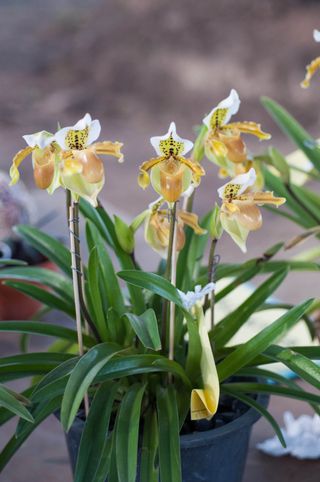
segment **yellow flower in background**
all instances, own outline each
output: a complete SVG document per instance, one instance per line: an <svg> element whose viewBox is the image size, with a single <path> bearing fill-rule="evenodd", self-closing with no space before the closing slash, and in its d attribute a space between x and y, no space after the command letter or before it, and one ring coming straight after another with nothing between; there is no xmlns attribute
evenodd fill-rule
<svg viewBox="0 0 320 482"><path fill-rule="evenodd" d="M220 218L223 229L230 235L243 252L246 252L246 242L249 232L259 229L262 225L262 215L258 207L267 204L272 204L278 206L282 205L286 200L281 197L274 197L273 192L255 192L249 189L255 185L257 176L253 167L246 173L238 176L218 189L219 196L222 200L222 204L220 212Z"/></svg>
<svg viewBox="0 0 320 482"><path fill-rule="evenodd" d="M78 121L74 126L62 128L55 135L55 139L61 150L61 163L60 168L61 184L72 192L75 197L79 196L88 200L93 206L97 206L97 197L103 187L105 180L105 173L103 163L99 155L110 155L117 158L121 163L123 160L123 156L121 152L122 143L109 141L95 142L99 136L101 131L101 126L99 120L92 120L90 114L86 114L83 118Z"/></svg>
<svg viewBox="0 0 320 482"><path fill-rule="evenodd" d="M236 122L230 123L231 117L238 112L240 105L240 99L236 90L232 89L228 97L221 101L203 120L208 130L204 140L205 153L208 159L216 164L221 168L219 173L221 177L232 176L248 171L252 165L252 161L248 159L247 148L240 134L250 134L255 136L262 140L271 138L270 134L263 132L260 125L254 122Z"/></svg>
<svg viewBox="0 0 320 482"><path fill-rule="evenodd" d="M10 170L11 184L15 184L20 179L19 168L23 160L32 154L32 159L35 183L41 189L46 189L50 195L60 186L71 191L75 198L82 197L88 200L93 206L97 206L97 197L105 182L104 166L99 154L115 156L121 162L123 158L121 151L122 143L107 141L101 142L94 142L100 135L101 128L99 120L92 120L90 115L86 114L83 118L78 121L74 126L62 128L54 135L45 131L23 136L28 146L17 153L13 160Z"/></svg>
<svg viewBox="0 0 320 482"><path fill-rule="evenodd" d="M151 177L151 183L156 192L162 196L167 202L172 203L178 200L183 193L189 188L191 184L198 185L202 177L205 173L200 164L196 163L184 157L192 148L194 143L177 135L175 123L172 122L167 133L162 136L151 137L150 141L158 156L150 159L140 166L140 172L138 180L139 185L144 189L150 184L149 170Z"/></svg>
<svg viewBox="0 0 320 482"><path fill-rule="evenodd" d="M161 197L161 199L150 205L149 213L146 215L145 222L145 240L151 247L155 251L162 257L166 259L169 242L170 230L170 226L169 209L160 209L164 201ZM202 229L198 222L198 217L196 214L181 210L177 211L176 236L176 249L179 253L183 248L185 244L185 237L184 224L192 228L196 234L201 235L206 233L206 230Z"/></svg>
<svg viewBox="0 0 320 482"><path fill-rule="evenodd" d="M311 79L320 68L320 56L319 56L310 63L306 68L306 74L304 79L300 84L302 88L308 88L310 84ZM313 37L316 42L320 42L320 31L315 29L314 29L313 33Z"/></svg>

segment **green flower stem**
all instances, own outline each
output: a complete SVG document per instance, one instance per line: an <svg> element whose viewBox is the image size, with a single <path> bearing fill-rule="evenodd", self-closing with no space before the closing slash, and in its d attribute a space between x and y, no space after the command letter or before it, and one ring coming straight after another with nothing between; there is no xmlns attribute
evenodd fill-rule
<svg viewBox="0 0 320 482"><path fill-rule="evenodd" d="M216 260L215 252L218 239L212 239L210 248L208 266L208 282L215 282L215 273L217 261ZM210 313L211 327L211 331L214 327L215 323L215 290L213 290L210 295Z"/></svg>
<svg viewBox="0 0 320 482"><path fill-rule="evenodd" d="M177 203L175 202L169 212L170 218L170 223L169 240L167 256L166 268L164 276L170 281L172 280L172 262L176 257L176 255L173 255L175 236L175 229L176 215ZM167 345L167 325L168 305L168 301L164 299L162 310L162 324L161 335L162 345L164 349ZM169 329L170 334L172 328L170 324ZM169 339L169 352L171 344Z"/></svg>

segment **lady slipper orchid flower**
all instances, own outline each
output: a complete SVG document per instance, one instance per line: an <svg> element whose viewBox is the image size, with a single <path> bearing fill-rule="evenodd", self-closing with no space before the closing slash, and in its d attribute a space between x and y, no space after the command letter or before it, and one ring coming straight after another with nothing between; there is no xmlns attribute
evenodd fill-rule
<svg viewBox="0 0 320 482"><path fill-rule="evenodd" d="M145 219L145 240L151 247L155 251L162 257L166 259L169 244L170 230L170 221L168 209L160 209L163 202L162 198L155 203L152 203L149 207L149 212ZM196 234L201 235L205 234L206 230L202 229L198 223L198 216L193 213L181 210L177 212L176 235L176 249L178 252L182 250L185 244L185 236L184 225L191 227Z"/></svg>
<svg viewBox="0 0 320 482"><path fill-rule="evenodd" d="M18 152L13 159L12 164L10 169L11 185L16 184L20 178L19 168L22 162L30 155L32 155L32 159L35 183L41 189L47 189L51 194L59 185L57 178L57 164L56 160L57 150L54 137L50 132L43 131L33 134L23 136L28 146Z"/></svg>
<svg viewBox="0 0 320 482"><path fill-rule="evenodd" d="M123 156L121 152L122 143L109 141L95 142L99 136L101 131L100 121L91 119L90 114L87 114L73 126L62 128L55 135L55 139L61 150L61 160L62 160L60 172L62 185L71 191L75 197L79 196L85 198L95 206L97 205L97 197L103 186L105 181L105 176L103 163L99 155L110 155L116 157L121 163L123 160Z"/></svg>
<svg viewBox="0 0 320 482"><path fill-rule="evenodd" d="M208 159L220 166L220 176L225 177L228 175L234 175L240 172L246 172L252 163L248 158L246 145L242 139L241 134L251 134L257 137L261 140L271 138L270 134L263 132L260 125L254 122L236 122L230 123L231 117L238 112L240 104L240 99L236 90L232 89L228 97L223 100L215 107L211 111L203 120L208 130L207 134L204 141L205 152Z"/></svg>
<svg viewBox="0 0 320 482"><path fill-rule="evenodd" d="M160 194L167 202L172 203L178 200L183 193L188 189L192 182L197 186L200 182L201 177L206 173L200 165L185 157L185 155L193 148L193 143L177 135L175 122L171 122L168 132L162 136L151 137L150 141L158 156L150 159L140 166L140 172L138 180L139 185L144 189L150 184L149 170L151 175L151 183L156 192Z"/></svg>
<svg viewBox="0 0 320 482"><path fill-rule="evenodd" d="M320 68L320 56L316 58L306 67L306 74L304 79L300 84L302 88L307 88L310 86L310 82L312 78L315 74ZM315 41L316 42L320 42L320 31L315 29L314 29L313 33L313 37Z"/></svg>
<svg viewBox="0 0 320 482"><path fill-rule="evenodd" d="M272 204L278 206L282 205L286 200L281 197L274 197L273 192L255 192L249 189L256 184L256 173L253 167L246 173L238 176L218 189L219 197L223 200L220 212L220 218L223 229L230 235L243 252L246 252L246 240L250 231L254 231L258 229L262 226L262 218L261 213L258 207L265 204Z"/></svg>

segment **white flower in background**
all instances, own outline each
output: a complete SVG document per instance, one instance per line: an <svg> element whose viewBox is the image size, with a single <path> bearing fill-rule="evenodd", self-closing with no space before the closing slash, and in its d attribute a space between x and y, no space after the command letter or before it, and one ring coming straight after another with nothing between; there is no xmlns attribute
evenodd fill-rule
<svg viewBox="0 0 320 482"><path fill-rule="evenodd" d="M261 443L257 444L257 448L266 453L277 457L290 454L292 456L299 459L320 459L320 417L316 414L312 417L308 415L303 415L295 419L291 412L284 412L284 419L285 427L281 429L287 446L286 449L282 446L277 436L276 436Z"/></svg>
<svg viewBox="0 0 320 482"><path fill-rule="evenodd" d="M251 168L247 173L238 175L233 179L229 182L225 184L221 187L218 190L219 197L222 199L228 198L230 196L234 197L239 196L244 193L247 189L255 184L257 178L255 169Z"/></svg>
<svg viewBox="0 0 320 482"><path fill-rule="evenodd" d="M240 105L240 99L238 94L235 89L231 89L229 96L221 101L220 101L218 105L212 109L210 113L203 119L203 123L210 129L218 128L224 125L228 124L232 116L238 112Z"/></svg>
<svg viewBox="0 0 320 482"><path fill-rule="evenodd" d="M314 29L313 32L313 37L316 42L320 42L320 31L316 29Z"/></svg>
<svg viewBox="0 0 320 482"><path fill-rule="evenodd" d="M201 285L196 285L194 291L189 291L185 293L179 290L179 294L185 309L190 310L197 302L202 300L206 295L211 293L215 288L215 283L211 282L202 288L201 289Z"/></svg>
<svg viewBox="0 0 320 482"><path fill-rule="evenodd" d="M87 113L84 117L77 122L74 126L65 127L57 131L55 135L55 139L59 146L64 150L82 150L91 145L94 141L98 139L101 131L101 126L99 120L92 120L91 115Z"/></svg>

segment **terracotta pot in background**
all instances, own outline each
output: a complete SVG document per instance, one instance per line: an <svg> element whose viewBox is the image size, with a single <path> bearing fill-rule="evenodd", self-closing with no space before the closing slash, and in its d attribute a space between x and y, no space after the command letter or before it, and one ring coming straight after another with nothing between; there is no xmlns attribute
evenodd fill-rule
<svg viewBox="0 0 320 482"><path fill-rule="evenodd" d="M0 321L9 320L26 320L34 316L41 306L41 303L31 298L11 287L0 284ZM57 268L51 261L44 261L37 266L55 271ZM2 281L0 276L0 283Z"/></svg>

